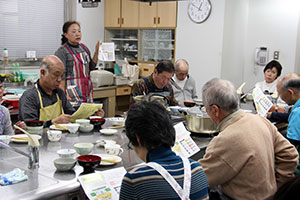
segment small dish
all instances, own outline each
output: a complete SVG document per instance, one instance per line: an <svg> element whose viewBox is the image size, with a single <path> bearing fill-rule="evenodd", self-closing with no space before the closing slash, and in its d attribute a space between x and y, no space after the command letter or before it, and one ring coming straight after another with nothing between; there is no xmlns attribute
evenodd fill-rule
<svg viewBox="0 0 300 200"><path fill-rule="evenodd" d="M96 154L96 155L101 157L100 167L101 166L105 166L114 165L121 162L122 160L122 158L116 155L100 154Z"/></svg>
<svg viewBox="0 0 300 200"><path fill-rule="evenodd" d="M123 126L125 123L125 118L121 117L110 117L112 118L108 118L106 119L110 121L112 125Z"/></svg>
<svg viewBox="0 0 300 200"><path fill-rule="evenodd" d="M47 133L48 139L53 142L56 142L60 140L62 135L62 131L58 130L48 130Z"/></svg>
<svg viewBox="0 0 300 200"><path fill-rule="evenodd" d="M49 128L55 130L68 131L68 124L53 124L52 126L51 124Z"/></svg>
<svg viewBox="0 0 300 200"><path fill-rule="evenodd" d="M105 135L112 135L118 132L118 130L114 129L101 129L100 132L101 133Z"/></svg>
<svg viewBox="0 0 300 200"><path fill-rule="evenodd" d="M0 135L0 141L6 144L9 144L11 139L11 136L9 135ZM0 147L2 147L1 144Z"/></svg>
<svg viewBox="0 0 300 200"><path fill-rule="evenodd" d="M74 149L61 149L57 151L58 155L62 158L73 158L76 152Z"/></svg>
<svg viewBox="0 0 300 200"><path fill-rule="evenodd" d="M105 144L116 144L116 141L112 140L107 140L101 139L103 140L97 140L96 142L96 146L100 147L104 147Z"/></svg>
<svg viewBox="0 0 300 200"><path fill-rule="evenodd" d="M11 137L11 141L15 142L16 143L28 143L28 136L25 134L17 134L19 135L14 135ZM41 136L39 135L32 135L32 136L37 138L39 141L41 138Z"/></svg>

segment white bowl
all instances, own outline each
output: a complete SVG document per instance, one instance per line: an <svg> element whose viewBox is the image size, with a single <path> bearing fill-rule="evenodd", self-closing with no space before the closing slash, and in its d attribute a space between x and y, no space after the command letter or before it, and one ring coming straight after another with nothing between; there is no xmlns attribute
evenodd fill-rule
<svg viewBox="0 0 300 200"><path fill-rule="evenodd" d="M107 119L111 122L112 125L122 126L125 125L125 118L119 117L112 117Z"/></svg>
<svg viewBox="0 0 300 200"><path fill-rule="evenodd" d="M76 152L74 149L61 149L57 151L58 155L62 158L73 158Z"/></svg>
<svg viewBox="0 0 300 200"><path fill-rule="evenodd" d="M47 132L48 138L49 140L55 142L60 140L62 135L62 131L58 130L48 130Z"/></svg>
<svg viewBox="0 0 300 200"><path fill-rule="evenodd" d="M169 106L170 111L174 114L179 114L179 109L182 107L178 106Z"/></svg>
<svg viewBox="0 0 300 200"><path fill-rule="evenodd" d="M26 127L28 132L32 134L36 134L41 135L43 134L43 126L28 126Z"/></svg>
<svg viewBox="0 0 300 200"><path fill-rule="evenodd" d="M90 122L90 120L86 119L77 119L75 122L78 124L82 125L83 124L89 124Z"/></svg>
<svg viewBox="0 0 300 200"><path fill-rule="evenodd" d="M76 143L74 146L75 149L78 154L82 155L86 155L92 152L93 146L95 146L91 143Z"/></svg>
<svg viewBox="0 0 300 200"><path fill-rule="evenodd" d="M81 124L79 130L79 131L84 132L90 132L94 129L94 125L92 124Z"/></svg>
<svg viewBox="0 0 300 200"><path fill-rule="evenodd" d="M9 144L11 139L11 136L9 135L0 135L0 141L6 144ZM0 145L1 148L3 146L1 145Z"/></svg>
<svg viewBox="0 0 300 200"><path fill-rule="evenodd" d="M57 169L57 170L62 171L68 171L73 169L76 164L77 161L75 159L71 158L59 158L55 160L54 159L54 164Z"/></svg>
<svg viewBox="0 0 300 200"><path fill-rule="evenodd" d="M80 124L76 123L69 123L71 124L66 124L67 127L69 132L72 134L75 134L78 130L80 126Z"/></svg>

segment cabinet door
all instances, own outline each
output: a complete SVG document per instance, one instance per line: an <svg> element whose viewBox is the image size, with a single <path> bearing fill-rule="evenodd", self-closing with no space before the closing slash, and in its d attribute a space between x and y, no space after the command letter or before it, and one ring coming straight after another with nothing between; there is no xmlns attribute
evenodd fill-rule
<svg viewBox="0 0 300 200"><path fill-rule="evenodd" d="M121 26L124 27L138 27L139 23L139 2L134 1L130 0L122 0L121 17Z"/></svg>
<svg viewBox="0 0 300 200"><path fill-rule="evenodd" d="M177 1L173 2L160 2L158 3L157 14L157 27L168 28L175 28L177 23Z"/></svg>
<svg viewBox="0 0 300 200"><path fill-rule="evenodd" d="M139 23L139 27L143 27L148 28L156 27L157 19L156 15L157 13L157 3L155 3L153 2L151 6L146 2L140 2L140 6Z"/></svg>
<svg viewBox="0 0 300 200"><path fill-rule="evenodd" d="M106 0L105 3L105 27L120 27L121 25L120 13L121 9L121 0Z"/></svg>

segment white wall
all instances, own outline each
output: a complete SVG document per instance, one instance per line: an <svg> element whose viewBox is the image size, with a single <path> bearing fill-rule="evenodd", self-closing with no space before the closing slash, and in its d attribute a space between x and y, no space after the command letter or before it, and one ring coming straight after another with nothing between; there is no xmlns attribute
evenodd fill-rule
<svg viewBox="0 0 300 200"><path fill-rule="evenodd" d="M204 83L214 77L220 77L221 73L222 50L223 36L224 14L225 0L211 0L212 6L212 11L210 16L207 21L201 24L197 24L192 22L189 18L187 12L187 8L189 1L178 1L178 14L177 21L176 44L176 60L182 58L186 59L189 63L190 67L190 74L196 80L198 96L201 98L201 89Z"/></svg>
<svg viewBox="0 0 300 200"><path fill-rule="evenodd" d="M246 88L250 88L258 81L263 80L263 66L258 67L254 65L254 56L255 48L263 45L269 47L269 59L273 59L273 52L277 50L280 52L279 61L282 64L283 68L282 74L284 74L296 71L296 55L299 18L300 6L300 1L296 0L249 0L249 11L247 32L245 49L246 49L245 55L244 74L244 81L248 84Z"/></svg>
<svg viewBox="0 0 300 200"><path fill-rule="evenodd" d="M82 40L81 42L85 44L89 49L90 50L92 55L94 54L96 44L98 40L104 41L104 1L100 2L97 8L82 8L81 4L79 4L77 0L76 2L76 20L80 23L81 27L82 35Z"/></svg>

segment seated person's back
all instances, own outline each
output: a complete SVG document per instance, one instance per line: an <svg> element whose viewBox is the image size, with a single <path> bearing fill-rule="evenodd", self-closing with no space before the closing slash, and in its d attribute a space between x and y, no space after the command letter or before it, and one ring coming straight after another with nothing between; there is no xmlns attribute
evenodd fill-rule
<svg viewBox="0 0 300 200"><path fill-rule="evenodd" d="M209 187L207 181L205 174L202 169L201 165L195 161L177 156L171 149L175 141L175 131L172 125L170 117L164 107L156 102L142 102L132 106L128 113L126 121L126 134L136 153L146 163L145 165L137 166L126 174L122 183L120 195L120 199L181 199L178 194L169 183L166 178L161 175L160 168L161 167L166 170L169 175L174 178L175 182L179 184L180 188L183 188L183 185L190 184L189 190L184 190L190 199L201 199L207 197ZM191 181L187 177L190 173ZM187 169L192 171L189 173Z"/></svg>

